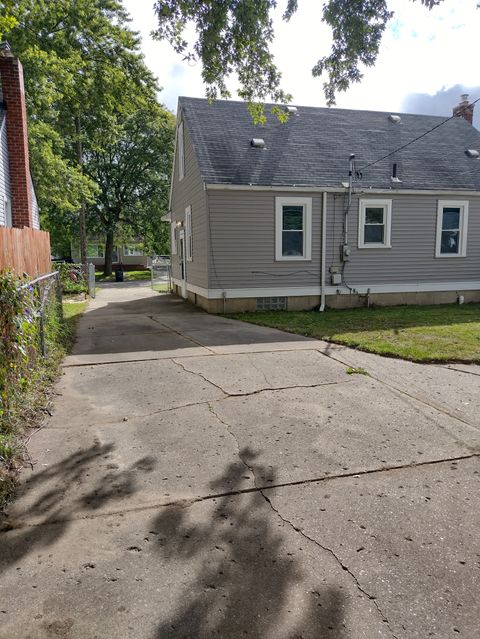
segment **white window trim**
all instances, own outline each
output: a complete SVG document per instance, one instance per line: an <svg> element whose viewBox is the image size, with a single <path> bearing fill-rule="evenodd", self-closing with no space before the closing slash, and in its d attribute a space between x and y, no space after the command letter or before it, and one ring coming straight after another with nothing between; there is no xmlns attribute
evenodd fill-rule
<svg viewBox="0 0 480 639"><path fill-rule="evenodd" d="M311 261L312 241L312 198L304 197L275 197L275 261ZM283 205L299 205L303 206L303 256L282 256Z"/></svg>
<svg viewBox="0 0 480 639"><path fill-rule="evenodd" d="M170 227L171 231L171 254L176 256L177 252L177 240L176 225L176 221L172 220Z"/></svg>
<svg viewBox="0 0 480 639"><path fill-rule="evenodd" d="M468 220L469 201L447 200L438 200L437 217L436 245L435 254L435 258L453 258L466 257L467 240ZM460 231L459 235L460 241L460 249L458 253L441 253L441 240L443 221L443 209L446 207L456 207L460 208Z"/></svg>
<svg viewBox="0 0 480 639"><path fill-rule="evenodd" d="M182 120L178 127L177 136L178 158L178 164L179 182L185 177L185 158L184 135L184 124Z"/></svg>
<svg viewBox="0 0 480 639"><path fill-rule="evenodd" d="M192 224L192 208L190 204L185 210L185 247L186 259L189 263L193 261L193 247Z"/></svg>
<svg viewBox="0 0 480 639"><path fill-rule="evenodd" d="M358 249L382 249L391 248L391 228L392 206L392 199L359 199L359 206L358 233ZM365 210L370 207L382 207L385 211L385 224L384 243L364 243Z"/></svg>

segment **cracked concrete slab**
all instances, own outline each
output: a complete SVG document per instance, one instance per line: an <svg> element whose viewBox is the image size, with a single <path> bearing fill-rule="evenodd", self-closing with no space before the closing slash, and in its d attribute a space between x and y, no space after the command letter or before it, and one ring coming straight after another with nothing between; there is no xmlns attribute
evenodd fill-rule
<svg viewBox="0 0 480 639"><path fill-rule="evenodd" d="M290 526L279 519L259 493L234 498L224 498L183 508L169 508L90 520L70 521L3 533L0 567L3 581L1 639L21 635L25 639L44 639L55 636L83 639L194 638L203 639L251 636L266 639L277 639L333 637L337 639L391 639L391 634L371 600L360 592L347 573L340 568L330 554L299 536Z"/></svg>
<svg viewBox="0 0 480 639"><path fill-rule="evenodd" d="M320 356L316 351L301 351L286 351L249 354L233 354L227 357L211 355L207 357L199 357L178 360L179 364L186 370L199 375L214 384L228 394L247 394L269 389L320 385L353 380L346 372L346 366Z"/></svg>
<svg viewBox="0 0 480 639"><path fill-rule="evenodd" d="M57 518L77 518L92 513L98 514L191 500L209 495L247 489L254 486L252 473L247 471L239 459L237 442L210 410L207 404L179 408L142 418L133 418L115 423L94 425L78 433L67 428L64 433L50 429L42 429L31 441L30 456L36 462L32 470L25 471L23 484L16 501L9 510L10 520L16 527L23 524L27 512L29 524L38 524L51 519L53 511ZM227 475L223 482L218 481L226 467L235 478L234 485ZM242 471L237 478L235 471L238 467ZM61 437L61 449L56 445Z"/></svg>
<svg viewBox="0 0 480 639"><path fill-rule="evenodd" d="M414 639L458 637L476 637L479 633L478 609L480 586L480 545L478 533L480 526L480 511L476 504L480 487L480 459L465 460L346 479L335 479L302 487L300 500L298 488L283 488L265 492L275 508L288 520L316 542L331 549L339 559L356 577L361 585L375 599L388 620L395 636L404 639Z"/></svg>
<svg viewBox="0 0 480 639"><path fill-rule="evenodd" d="M387 388L376 381L358 374L351 383L265 392L251 396L229 398L215 404L215 411L241 444L258 452L258 459L262 466L274 469L280 482L290 482L387 466L412 464L445 457L449 458L480 451L480 431ZM265 485L268 478L257 474L258 483Z"/></svg>
<svg viewBox="0 0 480 639"><path fill-rule="evenodd" d="M387 358L331 344L321 343L320 351L343 362L348 366L364 368L369 374L391 386L407 392L421 400L448 411L460 418L480 427L480 382L478 378L480 367L456 365L451 367L420 364L392 358Z"/></svg>
<svg viewBox="0 0 480 639"><path fill-rule="evenodd" d="M211 383L188 371L169 359L131 362L127 364L106 364L99 366L89 366L64 368L63 374L56 387L57 397L52 418L45 421L45 428L57 428L65 426L76 429L91 425L143 416L159 411L222 398L226 395Z"/></svg>

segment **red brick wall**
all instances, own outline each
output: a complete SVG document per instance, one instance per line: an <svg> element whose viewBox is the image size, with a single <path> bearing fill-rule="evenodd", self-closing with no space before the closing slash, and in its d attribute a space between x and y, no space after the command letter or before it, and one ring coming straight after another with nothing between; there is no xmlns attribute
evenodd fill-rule
<svg viewBox="0 0 480 639"><path fill-rule="evenodd" d="M32 197L30 187L30 174L27 125L22 65L16 58L8 56L0 56L0 69L3 97L6 108L6 126L11 188L12 202L12 222L14 227L33 227L32 204Z"/></svg>

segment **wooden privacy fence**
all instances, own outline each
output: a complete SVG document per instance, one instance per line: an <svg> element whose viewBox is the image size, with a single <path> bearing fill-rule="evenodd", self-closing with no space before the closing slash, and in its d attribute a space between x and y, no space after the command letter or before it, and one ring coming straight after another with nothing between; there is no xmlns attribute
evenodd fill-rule
<svg viewBox="0 0 480 639"><path fill-rule="evenodd" d="M0 227L0 271L10 269L20 274L25 273L34 278L45 274L51 272L51 260L50 237L48 232L25 227L26 228L12 228Z"/></svg>

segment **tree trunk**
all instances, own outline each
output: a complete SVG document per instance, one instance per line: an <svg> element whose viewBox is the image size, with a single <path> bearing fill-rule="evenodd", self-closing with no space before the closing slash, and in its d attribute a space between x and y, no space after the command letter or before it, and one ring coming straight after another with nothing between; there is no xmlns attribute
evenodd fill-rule
<svg viewBox="0 0 480 639"><path fill-rule="evenodd" d="M105 277L111 275L113 271L112 266L113 255L114 239L114 230L108 230L106 234L105 251L104 273Z"/></svg>
<svg viewBox="0 0 480 639"><path fill-rule="evenodd" d="M79 211L80 247L80 260L85 270L85 274L87 271L87 242L86 229L85 208L85 204L82 203ZM77 159L78 164L81 170L83 170L83 151L81 135L81 129L80 116L76 116L75 119L76 141Z"/></svg>

